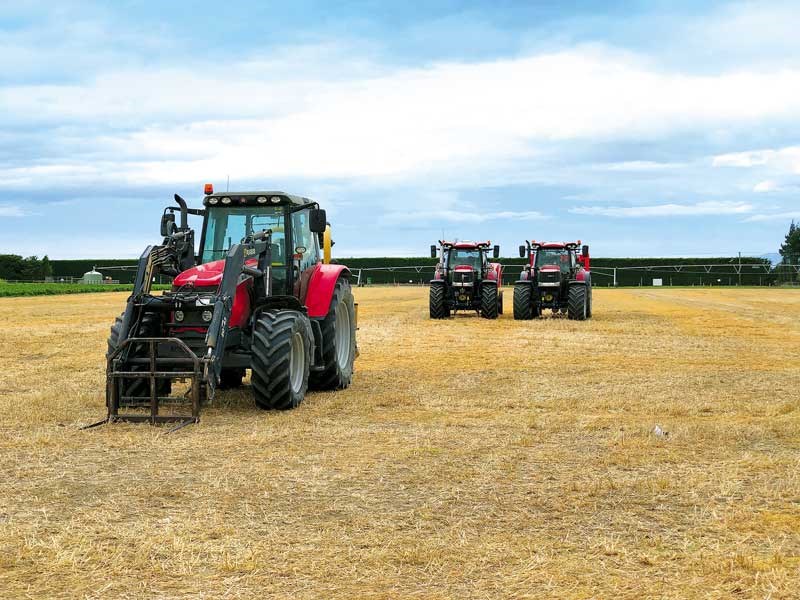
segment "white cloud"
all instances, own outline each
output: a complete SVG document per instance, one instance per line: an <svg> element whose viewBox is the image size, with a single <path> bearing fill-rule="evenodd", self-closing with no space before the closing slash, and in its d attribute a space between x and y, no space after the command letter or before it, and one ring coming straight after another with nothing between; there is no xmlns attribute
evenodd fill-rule
<svg viewBox="0 0 800 600"><path fill-rule="evenodd" d="M476 224L498 220L518 220L527 221L548 219L549 217L538 211L493 211L490 207L483 211L446 209L435 209L426 211L399 213L388 213L382 221L386 224L403 224L416 222L423 223L434 228L441 222L457 224Z"/></svg>
<svg viewBox="0 0 800 600"><path fill-rule="evenodd" d="M636 161L629 161L599 164L593 167L597 170L629 172L651 172L678 169L686 166L686 163L670 162L660 162L640 160Z"/></svg>
<svg viewBox="0 0 800 600"><path fill-rule="evenodd" d="M800 222L800 210L793 211L753 215L744 220L747 222L774 222L778 221L787 222L793 221Z"/></svg>
<svg viewBox="0 0 800 600"><path fill-rule="evenodd" d="M733 167L746 168L763 167L777 172L800 173L800 146L789 146L784 148L754 150L743 152L723 154L713 157L712 165L716 167Z"/></svg>
<svg viewBox="0 0 800 600"><path fill-rule="evenodd" d="M33 213L28 212L21 207L9 204L0 204L0 217L22 217L29 216Z"/></svg>
<svg viewBox="0 0 800 600"><path fill-rule="evenodd" d="M780 188L778 184L774 181L769 180L765 180L760 182L754 186L753 191L757 193L766 193L778 191Z"/></svg>
<svg viewBox="0 0 800 600"><path fill-rule="evenodd" d="M746 214L753 211L753 205L742 202L716 201L708 201L691 204L666 204L624 207L604 206L578 207L573 208L568 211L575 214L624 218L672 217L689 216L724 215Z"/></svg>
<svg viewBox="0 0 800 600"><path fill-rule="evenodd" d="M580 48L571 51L476 63L442 63L418 69L386 69L355 58L347 79L327 80L311 62L308 79L273 62L247 59L224 68L132 70L101 74L86 84L6 86L0 92L7 120L80 124L108 120L133 132L107 135L91 140L87 158L51 159L22 168L0 170L7 186L38 187L60 183L81 184L105 181L132 183L193 183L210 179L219 181L229 174L239 180L286 178L427 178L443 174L455 181L465 173L500 172L515 174L535 166L537 157L553 143L593 140L642 140L717 128L746 128L757 122L800 117L800 71L790 69L694 76L656 71L628 55ZM662 168L648 161L632 161L615 167L620 170L651 170ZM66 157L76 141L55 136Z"/></svg>

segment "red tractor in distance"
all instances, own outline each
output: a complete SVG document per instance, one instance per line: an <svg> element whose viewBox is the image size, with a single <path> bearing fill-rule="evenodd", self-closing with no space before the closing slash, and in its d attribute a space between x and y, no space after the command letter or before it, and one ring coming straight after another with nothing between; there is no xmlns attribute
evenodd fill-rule
<svg viewBox="0 0 800 600"><path fill-rule="evenodd" d="M592 286L591 281L589 248L584 244L579 253L580 241L568 243L555 242L543 243L531 241L519 247L520 257L528 259L528 264L524 267L519 280L515 282L513 311L515 320L527 320L540 317L543 309L552 309L554 314L566 312L569 319L584 320L592 317Z"/></svg>
<svg viewBox="0 0 800 600"><path fill-rule="evenodd" d="M500 289L502 282L502 264L489 262L489 253L492 242L450 242L440 241L439 246L431 245L431 258L439 258L435 271L434 279L430 282L429 303L430 319L443 319L449 317L451 313L460 310L476 310L483 318L496 319L503 311L503 294ZM499 257L499 246L495 245L492 253L495 259Z"/></svg>
<svg viewBox="0 0 800 600"><path fill-rule="evenodd" d="M108 415L101 423L118 421L185 424L198 422L201 400L214 398L215 390L241 386L246 370L251 371L251 385L255 404L262 409L291 409L304 399L307 389L334 390L350 385L356 354L356 314L348 267L330 263L331 236L325 213L313 200L276 191L215 193L208 183L201 209L188 208L184 199L175 194L176 206L168 206L161 217L162 244L148 247L140 257L133 290L124 312L114 322L108 342L106 395ZM191 400L192 416L160 413L161 405L178 404ZM151 293L151 284L159 274L172 280L172 290L159 294ZM188 225L189 214L204 218L196 253L194 231ZM182 395L174 395L173 382L189 381L189 389ZM120 407L148 408L150 413L120 411Z"/></svg>

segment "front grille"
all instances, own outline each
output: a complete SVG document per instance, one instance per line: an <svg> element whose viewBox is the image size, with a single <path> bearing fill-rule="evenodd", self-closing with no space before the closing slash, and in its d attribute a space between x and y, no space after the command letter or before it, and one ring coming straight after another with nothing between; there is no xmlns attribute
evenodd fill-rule
<svg viewBox="0 0 800 600"><path fill-rule="evenodd" d="M474 271L454 271L453 274L453 285L463 286L466 285L472 285L474 282Z"/></svg>
<svg viewBox="0 0 800 600"><path fill-rule="evenodd" d="M547 271L538 273L538 280L540 285L552 286L556 286L560 284L561 280L561 276L560 272L556 271Z"/></svg>

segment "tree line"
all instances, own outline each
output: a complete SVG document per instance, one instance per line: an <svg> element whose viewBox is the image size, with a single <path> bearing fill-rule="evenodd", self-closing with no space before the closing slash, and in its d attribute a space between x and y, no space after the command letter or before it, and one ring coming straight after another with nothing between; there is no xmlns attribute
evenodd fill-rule
<svg viewBox="0 0 800 600"><path fill-rule="evenodd" d="M0 254L0 279L13 280L43 280L53 275L53 268L52 263L46 254L41 260L36 256L32 256L24 258L20 255L8 254Z"/></svg>

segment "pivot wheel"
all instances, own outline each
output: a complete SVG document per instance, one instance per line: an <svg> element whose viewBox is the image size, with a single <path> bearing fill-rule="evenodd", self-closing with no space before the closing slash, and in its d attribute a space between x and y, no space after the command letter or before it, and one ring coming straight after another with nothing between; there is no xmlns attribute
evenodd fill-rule
<svg viewBox="0 0 800 600"><path fill-rule="evenodd" d="M435 282L437 283L431 283L429 294L429 313L431 319L442 319L450 317L450 312L446 305L445 298L446 292L444 283Z"/></svg>
<svg viewBox="0 0 800 600"><path fill-rule="evenodd" d="M587 291L586 286L581 284L581 285L571 285L568 292L568 318L572 320L586 320L587 316Z"/></svg>
<svg viewBox="0 0 800 600"><path fill-rule="evenodd" d="M352 379L357 348L356 343L356 324L354 300L348 279L340 278L335 287L327 316L319 322L321 331L322 370L311 372L310 385L312 389L323 390L342 389L348 387Z"/></svg>
<svg viewBox="0 0 800 600"><path fill-rule="evenodd" d="M301 403L307 390L312 354L313 336L310 322L307 316L300 312L292 310L272 310L263 312L254 325L252 347L252 372L251 381L255 403L262 409L273 409L284 410L294 408Z"/></svg>
<svg viewBox="0 0 800 600"><path fill-rule="evenodd" d="M483 318L490 319L497 319L499 310L498 291L496 285L483 285L481 289L481 296L480 313Z"/></svg>

